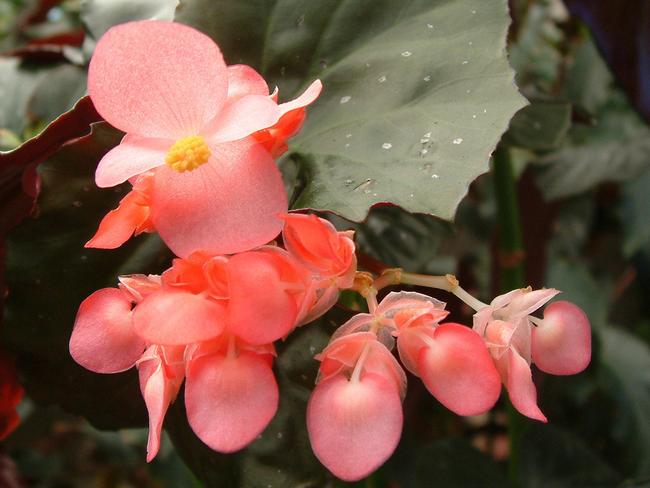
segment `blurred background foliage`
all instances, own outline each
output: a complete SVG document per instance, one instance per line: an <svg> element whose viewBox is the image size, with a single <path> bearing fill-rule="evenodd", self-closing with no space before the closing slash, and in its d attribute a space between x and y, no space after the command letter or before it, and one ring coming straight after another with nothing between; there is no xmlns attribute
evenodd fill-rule
<svg viewBox="0 0 650 488"><path fill-rule="evenodd" d="M551 422L547 425L526 422L517 458L520 487L650 487L650 185L650 5L647 1L595 2L581 0L512 0L508 51L520 91L531 103L516 114L501 142L515 169L523 235L525 283L558 288L588 312L595 333L592 365L580 376L562 378L535 374L541 405ZM40 138L39 169L41 190L35 213L22 194L37 190L28 169L13 160L0 166L0 232L6 235L7 304L2 331L3 347L14 357L27 395L19 407L21 426L0 445L0 486L75 487L190 487L194 486L311 487L344 485L330 477L311 454L304 425L304 410L318 364L311 357L323 347L331 333L358 305L353 296L343 295L340 305L317 324L298 331L279 347L277 370L282 396L280 411L264 434L245 451L227 457L211 452L187 428L180 398L165 420L169 436L154 463L144 463L146 438L144 410L134 371L103 377L79 368L68 356L67 344L77 304L96 288L113 285L117 273L162 271L171 257L156 236L143 236L112 253L81 249L102 215L114 206L126 189L97 191L92 185L93 168L104 153L120 139L117 131L99 122L90 136L59 149L60 142L85 135L89 123L101 120L89 108L69 133L53 142ZM177 0L0 0L0 148L9 151L39 133L85 94L85 69L95 41L112 24L138 18L173 18ZM416 273L456 273L464 287L485 301L498 294L506 263L500 251L496 197L490 172L474 181L452 224L427 215L409 213L396 206L374 206L365 222L355 224L331 214L339 228L355 227L362 266L374 272L395 265ZM478 418L462 419L444 410L417 381L411 381L405 404L405 429L400 447L388 463L359 487L506 486L506 465L510 455L505 404ZM301 159L289 156L280 162L290 191L305 184ZM471 323L470 311L442 293L435 296L447 299L455 321ZM183 1L177 15L190 23L202 1ZM237 45L219 42L227 53ZM287 78L288 93L298 86ZM245 15L234 6L228 15Z"/></svg>

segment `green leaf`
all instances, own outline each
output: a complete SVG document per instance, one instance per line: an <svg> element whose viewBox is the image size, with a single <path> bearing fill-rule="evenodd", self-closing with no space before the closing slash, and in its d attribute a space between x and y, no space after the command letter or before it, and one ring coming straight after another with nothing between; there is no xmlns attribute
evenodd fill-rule
<svg viewBox="0 0 650 488"><path fill-rule="evenodd" d="M60 115L72 108L77 101L86 94L86 71L81 67L69 64L65 64L50 70L47 76L38 83L30 100L28 109L32 116L46 124L50 123Z"/></svg>
<svg viewBox="0 0 650 488"><path fill-rule="evenodd" d="M27 109L30 98L35 88L46 72L45 70L27 67L21 63L20 59L14 58L0 58L0 128L7 129L16 134L21 135L30 122L27 116Z"/></svg>
<svg viewBox="0 0 650 488"><path fill-rule="evenodd" d="M611 327L607 327L602 330L602 364L610 374L615 387L610 389L612 396L618 403L620 414L616 416L617 423L611 428L623 442L631 458L636 460L633 467L637 477L650 477L650 417L648 413L650 409L650 348L644 343L625 331Z"/></svg>
<svg viewBox="0 0 650 488"><path fill-rule="evenodd" d="M398 486L405 488L418 488L426 486L434 486L438 488L449 488L462 487L487 488L507 485L503 472L493 460L470 445L466 440L457 438L438 440L430 445L411 446L412 449L400 459L396 457L388 466L388 470L397 481ZM398 450L397 456L401 455Z"/></svg>
<svg viewBox="0 0 650 488"><path fill-rule="evenodd" d="M83 299L99 288L116 285L117 274L158 272L169 265L170 255L156 235L142 236L115 251L85 250L82 246L95 232L100 217L116 206L125 189L109 190L98 189L93 182L94 169L101 156L119 142L120 134L105 124L96 124L91 135L66 146L40 167L42 186L34 218L27 219L10 234L8 241L6 280L8 287L3 328L4 342L18 357L19 366L28 392L32 398L43 403L58 403L71 412L83 415L97 426L103 428L116 428L143 424L145 417L136 373L131 371L117 375L98 375L85 370L70 358L68 344L77 309Z"/></svg>
<svg viewBox="0 0 650 488"><path fill-rule="evenodd" d="M511 122L510 127L504 138L504 142L516 146L541 151L554 149L559 146L569 129L571 120L571 105L565 102L553 102L537 101L517 112Z"/></svg>
<svg viewBox="0 0 650 488"><path fill-rule="evenodd" d="M195 26L215 38L225 52L228 62L246 62L261 70L266 79L277 84L284 98L317 77L323 80L325 91L311 109L304 129L292 147L302 165L305 187L293 206L328 209L352 220L362 220L371 206L381 202L395 203L409 211L428 213L450 220L471 181L487 170L489 157L513 113L525 104L512 82L513 74L507 63L504 48L509 19L505 0L324 1L280 0L273 2L234 2L203 0L181 0L175 20Z"/></svg>
<svg viewBox="0 0 650 488"><path fill-rule="evenodd" d="M81 5L81 18L93 38L97 40L109 28L117 24L130 21L147 19L172 20L175 8L178 4L178 0L85 0Z"/></svg>
<svg viewBox="0 0 650 488"><path fill-rule="evenodd" d="M577 126L570 132L570 144L536 161L545 167L539 179L540 186L546 197L552 199L570 196L584 192L605 181L624 181L639 175L650 166L650 131L619 94L615 94L601 112L595 126Z"/></svg>
<svg viewBox="0 0 650 488"><path fill-rule="evenodd" d="M641 249L647 246L650 242L650 220L648 217L648 209L650 209L650 171L647 171L635 179L626 183L623 187L623 197L619 211L624 232L624 238L623 249L626 255L630 256Z"/></svg>
<svg viewBox="0 0 650 488"><path fill-rule="evenodd" d="M569 432L563 431L552 425L531 424L527 429L521 441L520 465L519 466L522 485L528 488L573 488L577 487L608 488L615 486L621 481L620 476L610 467L606 464L582 441Z"/></svg>

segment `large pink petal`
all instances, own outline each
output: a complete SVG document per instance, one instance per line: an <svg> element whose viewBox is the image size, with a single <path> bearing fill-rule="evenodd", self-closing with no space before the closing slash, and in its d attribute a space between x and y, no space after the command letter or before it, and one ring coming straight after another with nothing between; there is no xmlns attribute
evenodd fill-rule
<svg viewBox="0 0 650 488"><path fill-rule="evenodd" d="M114 373L126 370L133 366L144 350L145 342L135 334L132 322L131 303L123 292L114 288L105 288L95 292L83 301L78 311L69 345L71 355L77 363L92 371L100 373Z"/></svg>
<svg viewBox="0 0 650 488"><path fill-rule="evenodd" d="M285 336L295 327L298 311L296 301L287 289L288 283L282 282L283 266L291 266L288 262L271 253L251 251L234 255L228 263L230 298L228 306L228 316L229 330L251 344L267 344Z"/></svg>
<svg viewBox="0 0 650 488"><path fill-rule="evenodd" d="M265 244L275 238L281 229L282 223L277 215L287 210L287 201L281 175L270 155L263 149L246 140L220 145L216 148L209 162L195 170L180 174L167 167L162 167L156 171L151 207L153 223L164 241L178 256L185 257L195 251L201 250L213 254L229 254L243 251Z"/></svg>
<svg viewBox="0 0 650 488"><path fill-rule="evenodd" d="M231 358L221 355L203 356L191 362L187 375L185 391L185 400L188 420L193 430L201 440L214 450L226 453L242 449L256 438L266 427L275 414L279 397L277 385L272 370L266 361L256 354L244 353L236 357Z"/></svg>
<svg viewBox="0 0 650 488"><path fill-rule="evenodd" d="M119 145L110 150L101 160L96 171L95 180L98 187L110 187L120 184L132 177L143 173L165 163L166 152L174 141L163 139L145 138L126 134Z"/></svg>
<svg viewBox="0 0 650 488"><path fill-rule="evenodd" d="M428 342L427 346L420 351L417 364L419 373L427 389L445 406L459 415L476 415L487 411L495 405L501 390L501 379L483 341L474 330L459 324L447 323L437 327L433 335L433 340Z"/></svg>
<svg viewBox="0 0 650 488"><path fill-rule="evenodd" d="M389 381L377 375L365 374L360 381L351 381L341 375L320 382L313 392L307 408L307 425L312 448L317 458L336 476L347 481L354 481L366 477L380 466L391 456L400 439L403 421L402 407L397 390Z"/></svg>
<svg viewBox="0 0 650 488"><path fill-rule="evenodd" d="M522 414L536 420L547 422L547 419L537 405L537 397L536 388L532 380L532 376L530 367L526 360L519 355L516 351L511 348L508 351L507 389L511 401L514 407Z"/></svg>
<svg viewBox="0 0 650 488"><path fill-rule="evenodd" d="M238 140L248 136L259 130L267 128L273 125L279 120L281 113L279 107L269 96L257 95L246 95L226 104L222 111L202 131L208 141L209 146L225 142Z"/></svg>
<svg viewBox="0 0 650 488"><path fill-rule="evenodd" d="M218 113L227 96L227 71L219 48L211 39L198 31L182 24L158 21L140 21L117 25L106 32L97 45L90 63L88 79L88 92L100 115L112 125L125 132L150 137L177 139L185 136L198 134L201 128Z"/></svg>
<svg viewBox="0 0 650 488"><path fill-rule="evenodd" d="M245 65L231 65L227 67L228 81L228 101L232 101L251 94L269 96L269 89L265 80L256 70L249 66Z"/></svg>
<svg viewBox="0 0 650 488"><path fill-rule="evenodd" d="M539 369L548 373L558 375L567 375L579 373L587 367L591 358L591 333L589 321L583 310L568 301L557 301L548 306L544 312L544 321L532 329L532 353L533 361Z"/></svg>
<svg viewBox="0 0 650 488"><path fill-rule="evenodd" d="M148 295L136 306L133 316L133 323L137 334L150 343L166 345L181 345L213 339L221 333L225 325L225 307L221 304L202 296L193 294L182 290L168 288Z"/></svg>

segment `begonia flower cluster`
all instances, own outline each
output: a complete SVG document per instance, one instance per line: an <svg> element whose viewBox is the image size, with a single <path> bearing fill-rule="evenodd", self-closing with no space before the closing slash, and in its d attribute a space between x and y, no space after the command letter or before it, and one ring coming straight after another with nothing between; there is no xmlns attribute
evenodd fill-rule
<svg viewBox="0 0 650 488"><path fill-rule="evenodd" d="M120 144L105 155L96 170L96 185L109 187L128 182L132 189L102 221L86 247L114 249L141 232L156 232L177 257L162 274L119 276L117 287L98 290L81 303L70 339L70 354L81 366L99 373L116 373L136 367L149 417L148 461L158 453L165 414L183 387L188 423L205 445L225 454L243 449L263 431L276 413L280 394L273 370L276 342L326 313L337 302L341 289L359 289L353 232L337 230L331 223L315 215L288 212L287 198L275 159L288 150L288 140L299 132L307 116L306 107L318 98L322 86L317 79L295 100L278 104L278 95L251 66L227 66L215 42L190 27L167 22L143 21L114 26L99 41L90 64L88 86L90 97L104 120L126 133ZM377 290L370 284L369 312L357 314L336 330L326 348L318 356L319 374L307 408L307 427L314 454L334 475L345 480L359 480L378 468L394 451L401 436L407 380L405 369L418 378L441 404L459 415L478 415L494 407L504 383L514 406L526 417L547 421L538 406L530 365L552 374L575 374L588 366L591 352L589 320L576 305L560 301L547 306L543 320L530 315L559 292L555 290L514 290L477 309L473 328L446 320L445 303L416 292L391 292L377 304Z"/></svg>

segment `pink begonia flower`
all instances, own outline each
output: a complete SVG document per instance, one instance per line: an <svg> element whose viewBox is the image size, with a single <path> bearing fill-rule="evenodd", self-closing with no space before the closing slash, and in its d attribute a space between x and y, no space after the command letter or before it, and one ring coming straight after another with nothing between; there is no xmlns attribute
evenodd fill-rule
<svg viewBox="0 0 650 488"><path fill-rule="evenodd" d="M270 94L261 94L261 83L249 74L231 76L217 45L207 36L185 25L159 21L140 21L118 25L108 30L98 43L89 67L88 90L96 109L107 122L126 133L124 139L101 160L96 173L96 184L101 187L110 187L149 171L153 172L153 183L148 197L151 223L174 253L183 257L200 250L215 254L231 254L267 243L279 233L282 224L277 215L287 210L287 201L280 173L268 151L250 135L273 126L286 114L310 104L318 97L322 85L316 80L298 99L279 105ZM114 231L107 244L113 245L127 233Z"/></svg>
<svg viewBox="0 0 650 488"><path fill-rule="evenodd" d="M406 386L406 378L403 371L385 345L378 341L376 335L370 332L355 332L334 340L319 356L322 360L318 384L312 393L307 407L307 427L312 448L317 458L336 476L347 481L355 481L367 476L387 460L396 448L401 436L403 416L401 403Z"/></svg>
<svg viewBox="0 0 650 488"><path fill-rule="evenodd" d="M353 231L340 232L328 221L317 216L297 213L291 213L280 216L284 221L284 226L282 232L283 242L288 252L302 265L311 271L317 301L299 319L300 324L311 322L322 315L334 305L338 299L340 289L352 288L357 268L357 263L353 238Z"/></svg>
<svg viewBox="0 0 650 488"><path fill-rule="evenodd" d="M402 322L405 314L398 314L395 321L398 329L397 336L397 347L403 364L414 374L422 379L429 392L446 407L457 414L466 416L481 414L491 409L499 398L501 387L500 378L482 338L473 330L460 324L452 323L438 324L442 317L428 314L422 315L413 321L410 317L407 323Z"/></svg>
<svg viewBox="0 0 650 488"><path fill-rule="evenodd" d="M559 302L548 307L543 322L530 315L560 292L554 289L533 290L526 288L515 290L495 298L490 305L478 311L474 316L474 328L485 340L514 407L523 414L533 419L547 422L546 418L537 405L537 394L530 367L531 363L539 361L547 372L559 371L563 374L574 374L585 368L588 364L591 353L590 327L586 317L579 308L567 302ZM532 334L537 337L534 355L531 348ZM538 322L541 334L534 332Z"/></svg>
<svg viewBox="0 0 650 488"><path fill-rule="evenodd" d="M198 437L211 448L219 452L227 453L240 450L253 441L266 427L276 413L279 399L278 387L272 369L272 363L275 350L271 344L259 346L250 345L231 334L225 334L217 340L200 345L189 354L185 392L185 402L189 424Z"/></svg>

